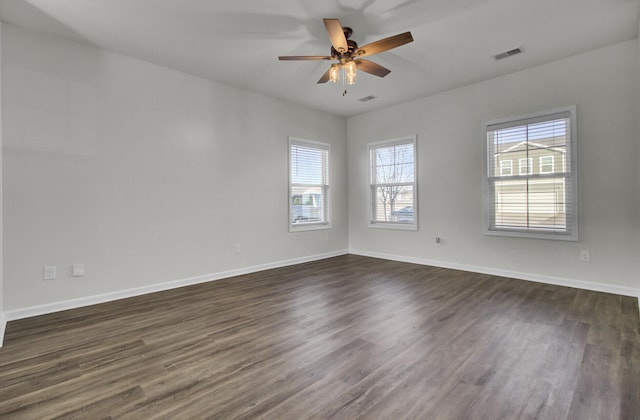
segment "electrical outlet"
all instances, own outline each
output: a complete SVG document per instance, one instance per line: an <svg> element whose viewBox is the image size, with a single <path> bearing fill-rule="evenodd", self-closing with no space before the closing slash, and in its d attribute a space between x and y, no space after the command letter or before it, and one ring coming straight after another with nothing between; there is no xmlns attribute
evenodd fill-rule
<svg viewBox="0 0 640 420"><path fill-rule="evenodd" d="M590 262L590 254L589 250L581 250L580 253L580 261L583 262Z"/></svg>
<svg viewBox="0 0 640 420"><path fill-rule="evenodd" d="M79 277L84 276L85 272L84 268L84 264L78 263L72 265L72 276L75 277Z"/></svg>
<svg viewBox="0 0 640 420"><path fill-rule="evenodd" d="M436 246L440 246L442 241L440 237L438 236L437 235L434 239L434 242Z"/></svg>
<svg viewBox="0 0 640 420"><path fill-rule="evenodd" d="M57 269L56 266L44 266L43 273L43 279L46 280L52 280L56 278L56 273Z"/></svg>
<svg viewBox="0 0 640 420"><path fill-rule="evenodd" d="M235 254L239 254L241 251L241 245L237 243L233 245L233 253Z"/></svg>

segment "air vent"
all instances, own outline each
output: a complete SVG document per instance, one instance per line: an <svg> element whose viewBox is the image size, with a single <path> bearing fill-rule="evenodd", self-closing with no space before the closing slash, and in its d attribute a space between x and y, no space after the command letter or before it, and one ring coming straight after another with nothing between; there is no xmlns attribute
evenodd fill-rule
<svg viewBox="0 0 640 420"><path fill-rule="evenodd" d="M497 54L493 56L494 60L500 60L519 54L523 52L523 48L516 48L511 50Z"/></svg>
<svg viewBox="0 0 640 420"><path fill-rule="evenodd" d="M363 102L367 102L376 98L377 97L373 96L370 95L359 99L359 101Z"/></svg>

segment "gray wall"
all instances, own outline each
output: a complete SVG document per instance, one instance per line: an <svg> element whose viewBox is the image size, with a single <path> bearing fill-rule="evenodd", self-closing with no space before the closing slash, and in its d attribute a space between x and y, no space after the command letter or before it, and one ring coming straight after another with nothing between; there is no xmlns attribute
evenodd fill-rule
<svg viewBox="0 0 640 420"><path fill-rule="evenodd" d="M4 62L4 227L4 288L6 312L169 282L343 252L348 248L346 169L346 123L344 119L95 48L66 38L39 34L7 23L2 30ZM289 233L287 227L288 136L331 143L331 166L332 230ZM42 272L44 265L57 265L57 280L43 281ZM85 277L71 277L71 264L85 263ZM240 244L241 253L234 253L234 244Z"/></svg>
<svg viewBox="0 0 640 420"><path fill-rule="evenodd" d="M625 289L640 289L640 215L640 133L638 40L631 41L371 113L343 119L119 55L60 37L46 36L4 23L2 27L3 82L4 272L0 313L193 278L343 252L348 247L355 252L551 281L561 279ZM577 104L580 205L580 239L578 243L491 237L481 235L481 121ZM367 228L368 142L418 134L420 218L419 232ZM332 229L327 231L287 232L287 135L326 142L332 145ZM57 265L58 279L50 281L41 280L43 265ZM70 264L84 262L87 275L77 278L70 276ZM592 263L578 262L580 249L591 250ZM443 237L440 247L432 242L435 235ZM233 253L234 244L241 244L241 254Z"/></svg>
<svg viewBox="0 0 640 420"><path fill-rule="evenodd" d="M0 22L0 346L2 345L4 336L4 329L6 325L4 314L4 291L2 247L3 249L3 222L2 224L3 217L2 194L2 175L3 171L2 158L3 139L2 118L2 39L1 35L3 23Z"/></svg>
<svg viewBox="0 0 640 420"><path fill-rule="evenodd" d="M640 243L638 188L638 72L638 41L633 40L411 102L350 118L348 122L348 160L350 246L353 252L369 255L376 255L530 279L586 286L590 282L609 290L633 293L638 287ZM486 236L482 234L482 157L481 123L488 120L530 113L577 104L579 177L579 242L558 241ZM418 138L419 204L419 230L415 232L367 228L368 143L416 133ZM591 263L579 262L579 250L590 250ZM435 235L443 238L440 247L434 244Z"/></svg>

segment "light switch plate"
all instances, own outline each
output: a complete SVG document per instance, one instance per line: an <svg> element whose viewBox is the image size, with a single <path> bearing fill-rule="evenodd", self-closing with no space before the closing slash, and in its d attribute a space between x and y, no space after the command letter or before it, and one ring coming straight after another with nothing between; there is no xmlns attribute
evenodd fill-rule
<svg viewBox="0 0 640 420"><path fill-rule="evenodd" d="M46 280L52 280L56 278L56 270L57 272L56 266L44 266L43 273L43 279Z"/></svg>
<svg viewBox="0 0 640 420"><path fill-rule="evenodd" d="M72 267L72 276L75 277L79 277L84 275L85 273L84 264L78 264L73 264Z"/></svg>
<svg viewBox="0 0 640 420"><path fill-rule="evenodd" d="M580 261L583 262L590 262L590 252L587 250L581 250L580 253Z"/></svg>

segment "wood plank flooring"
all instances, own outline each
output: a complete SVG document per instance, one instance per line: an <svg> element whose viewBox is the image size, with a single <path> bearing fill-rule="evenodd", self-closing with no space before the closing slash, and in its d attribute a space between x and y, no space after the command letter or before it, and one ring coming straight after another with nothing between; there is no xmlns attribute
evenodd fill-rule
<svg viewBox="0 0 640 420"><path fill-rule="evenodd" d="M19 419L66 418L93 419L213 418L218 419L581 419L640 419L640 323L636 298L626 297L446 269L349 255L293 266L8 323L4 347L0 349L0 418Z"/></svg>

